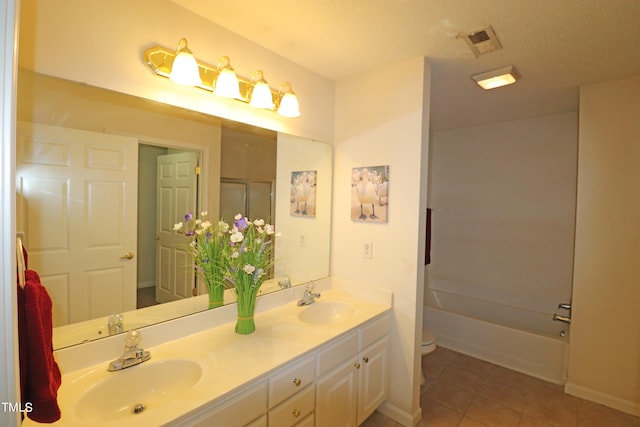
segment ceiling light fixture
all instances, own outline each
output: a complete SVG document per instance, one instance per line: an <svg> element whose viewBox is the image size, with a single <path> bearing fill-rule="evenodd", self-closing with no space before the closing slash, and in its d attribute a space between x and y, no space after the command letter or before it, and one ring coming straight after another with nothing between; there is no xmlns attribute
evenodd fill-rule
<svg viewBox="0 0 640 427"><path fill-rule="evenodd" d="M298 100L289 82L283 83L278 91L270 88L261 70L254 72L251 79L236 75L230 63L229 57L223 56L215 67L199 61L195 58L187 46L187 41L183 38L179 43L176 51L160 46L156 46L146 49L143 54L143 59L145 63L156 75L168 78L174 81L174 74L178 77L182 54L190 55L194 62L186 69L191 69L191 79L178 79L179 84L193 86L213 93L218 96L235 99L248 104L252 107L274 111L286 117L296 117L300 116ZM193 78L196 74L193 70L197 71L197 79Z"/></svg>
<svg viewBox="0 0 640 427"><path fill-rule="evenodd" d="M515 83L520 77L520 75L514 66L510 65L505 67L471 76L474 81L485 90L497 88Z"/></svg>
<svg viewBox="0 0 640 427"><path fill-rule="evenodd" d="M179 42L176 51L176 55L172 65L169 77L172 81L178 84L188 86L196 86L202 83L201 82L197 61L189 48L188 48L186 39L182 38Z"/></svg>

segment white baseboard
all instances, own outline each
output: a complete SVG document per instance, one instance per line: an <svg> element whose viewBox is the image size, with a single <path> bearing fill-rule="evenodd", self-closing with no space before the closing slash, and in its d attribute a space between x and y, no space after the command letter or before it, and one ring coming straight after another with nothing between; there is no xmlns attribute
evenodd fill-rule
<svg viewBox="0 0 640 427"><path fill-rule="evenodd" d="M147 282L143 282L137 283L137 287L138 289L151 287L155 287L155 281L151 281Z"/></svg>
<svg viewBox="0 0 640 427"><path fill-rule="evenodd" d="M600 404L636 416L640 416L640 403L624 399L597 391L592 389L567 382L564 388L565 393Z"/></svg>
<svg viewBox="0 0 640 427"><path fill-rule="evenodd" d="M421 422L422 418L422 410L420 407L412 414L402 410L396 406L392 404L385 400L377 409L377 411L399 423L404 426L409 427L413 427L417 425Z"/></svg>

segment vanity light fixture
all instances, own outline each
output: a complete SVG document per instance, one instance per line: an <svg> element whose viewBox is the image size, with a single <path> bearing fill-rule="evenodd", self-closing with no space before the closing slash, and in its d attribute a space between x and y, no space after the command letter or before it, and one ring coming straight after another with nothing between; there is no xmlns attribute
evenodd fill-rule
<svg viewBox="0 0 640 427"><path fill-rule="evenodd" d="M172 81L178 84L188 86L196 86L202 83L197 62L192 52L188 47L186 38L182 38L179 42L176 51L176 55L172 65L169 77Z"/></svg>
<svg viewBox="0 0 640 427"><path fill-rule="evenodd" d="M274 109L273 95L267 82L264 78L263 72L261 70L257 70L251 77L251 82L253 86L251 93L247 95L247 99L249 99L249 105L257 108ZM259 78L254 84L254 80L259 76Z"/></svg>
<svg viewBox="0 0 640 427"><path fill-rule="evenodd" d="M194 86L222 97L235 99L248 104L253 107L274 111L285 117L300 117L298 98L293 91L289 82L283 83L278 92L268 85L261 70L254 72L251 79L236 75L230 63L229 57L223 56L218 63L217 67L198 61L187 47L187 41L183 38L179 43L176 51L159 46L155 46L144 50L143 59L145 63L156 75L169 78L174 82L174 73L180 84ZM197 67L197 80L192 77L196 74L193 67L186 67L191 69L191 79L186 80L178 79L178 71L181 67L181 57L183 53L192 57Z"/></svg>
<svg viewBox="0 0 640 427"><path fill-rule="evenodd" d="M515 83L520 77L520 75L514 66L512 65L487 72L474 75L471 76L474 81L485 90L497 88Z"/></svg>
<svg viewBox="0 0 640 427"><path fill-rule="evenodd" d="M299 105L297 97L293 91L290 82L286 82L281 85L278 94L279 104L277 108L277 113L283 116L293 118L300 116ZM286 92L282 89L288 89Z"/></svg>
<svg viewBox="0 0 640 427"><path fill-rule="evenodd" d="M240 92L238 79L234 70L231 66L230 61L228 56L222 56L219 61L217 67L218 75L215 84L214 94L221 97L237 99L242 99ZM226 65L222 65L226 62Z"/></svg>

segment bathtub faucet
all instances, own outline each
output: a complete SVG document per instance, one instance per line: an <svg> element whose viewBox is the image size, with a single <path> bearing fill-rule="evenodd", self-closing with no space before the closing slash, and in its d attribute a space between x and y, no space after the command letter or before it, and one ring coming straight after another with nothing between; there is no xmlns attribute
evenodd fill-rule
<svg viewBox="0 0 640 427"><path fill-rule="evenodd" d="M553 316L553 320L563 322L569 324L571 323L571 317L567 316L557 315L559 314L554 314Z"/></svg>

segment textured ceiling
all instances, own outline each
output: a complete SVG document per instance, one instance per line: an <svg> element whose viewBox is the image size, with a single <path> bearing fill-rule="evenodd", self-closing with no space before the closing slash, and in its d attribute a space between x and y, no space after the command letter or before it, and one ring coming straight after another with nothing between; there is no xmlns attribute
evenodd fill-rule
<svg viewBox="0 0 640 427"><path fill-rule="evenodd" d="M419 56L426 56L432 65L431 129L444 129L578 110L578 87L584 84L640 75L640 0L285 0L171 0L176 3L276 53L332 80L336 80L380 67L385 64ZM470 80L471 75L511 64L515 65L523 77L514 85L489 91L482 90ZM457 34L473 31L491 24L504 48L476 58Z"/></svg>

